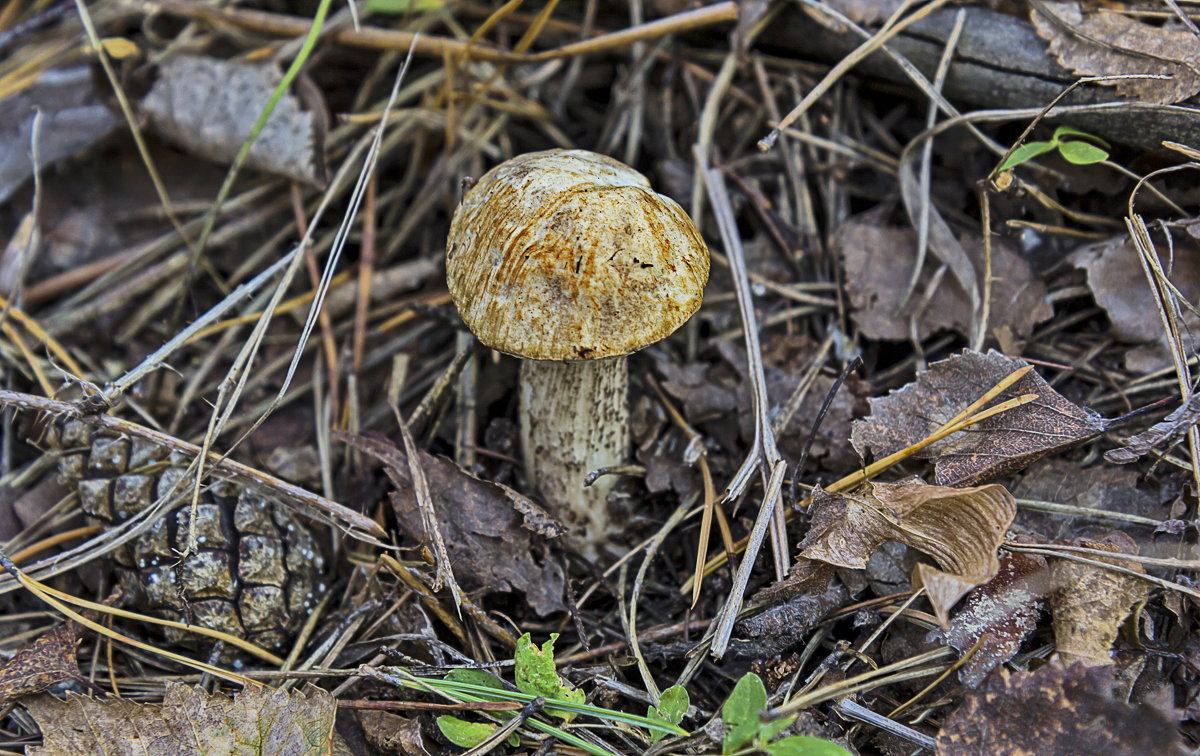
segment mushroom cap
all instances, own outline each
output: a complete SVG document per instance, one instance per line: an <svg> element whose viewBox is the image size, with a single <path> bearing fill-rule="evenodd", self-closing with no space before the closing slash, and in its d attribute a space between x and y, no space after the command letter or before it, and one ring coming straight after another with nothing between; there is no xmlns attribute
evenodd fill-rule
<svg viewBox="0 0 1200 756"><path fill-rule="evenodd" d="M646 177L612 158L586 151L557 149L520 155L493 168L468 192L453 217L446 255L449 292L466 324L484 345L519 357L544 360L585 360L627 355L667 336L688 320L700 306L709 272L709 252L699 232L677 202L652 191Z"/></svg>

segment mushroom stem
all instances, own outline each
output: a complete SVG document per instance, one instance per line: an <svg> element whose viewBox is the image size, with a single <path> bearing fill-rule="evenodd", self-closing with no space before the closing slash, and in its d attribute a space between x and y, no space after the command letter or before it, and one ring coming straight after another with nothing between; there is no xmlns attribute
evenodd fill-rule
<svg viewBox="0 0 1200 756"><path fill-rule="evenodd" d="M594 469L622 464L627 460L630 441L627 396L628 377L627 358L621 357L574 362L522 359L520 373L520 424L522 448L526 470L542 497L571 528L568 539L585 557L596 558L601 544L608 540L610 520L607 501L613 478L605 475L585 489L583 479Z"/></svg>

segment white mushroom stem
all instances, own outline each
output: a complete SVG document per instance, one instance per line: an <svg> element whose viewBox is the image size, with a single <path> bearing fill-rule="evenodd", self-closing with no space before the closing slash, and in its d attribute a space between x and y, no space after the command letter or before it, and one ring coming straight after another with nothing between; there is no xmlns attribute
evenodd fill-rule
<svg viewBox="0 0 1200 756"><path fill-rule="evenodd" d="M606 500L614 478L604 475L586 489L582 483L590 471L627 462L630 440L627 394L628 380L627 358L623 356L597 360L566 362L524 359L520 365L520 427L525 470L554 513L567 521L571 543L588 558L596 557L599 546L610 537L610 518Z"/></svg>

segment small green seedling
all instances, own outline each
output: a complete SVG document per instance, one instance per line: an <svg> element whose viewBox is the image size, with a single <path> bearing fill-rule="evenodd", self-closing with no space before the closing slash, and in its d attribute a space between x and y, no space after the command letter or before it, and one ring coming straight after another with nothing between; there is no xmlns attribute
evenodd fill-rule
<svg viewBox="0 0 1200 756"><path fill-rule="evenodd" d="M767 707L767 693L762 680L755 673L747 673L739 680L722 709L722 719L725 732L722 751L726 756L759 752L774 756L850 756L848 751L834 743L823 739L804 736L793 736L772 740L795 720L794 716L766 721L762 717L762 711Z"/></svg>
<svg viewBox="0 0 1200 756"><path fill-rule="evenodd" d="M1025 143L1016 148L1000 166L999 172L1007 171L1046 153L1057 150L1064 159L1073 164L1086 165L1102 162L1108 159L1110 152L1091 143L1096 142L1107 148L1109 144L1098 137L1067 126L1058 126L1049 141L1033 141Z"/></svg>
<svg viewBox="0 0 1200 756"><path fill-rule="evenodd" d="M436 720L438 728L447 739L456 745L466 748L473 748L487 739L499 726L493 723L467 721L451 715L441 715ZM467 669L457 669L448 673L445 679L454 682L470 684L501 691L505 690L503 682L483 670ZM514 747L520 745L520 737L514 732L507 738L507 742ZM506 717L503 713L498 716Z"/></svg>
<svg viewBox="0 0 1200 756"><path fill-rule="evenodd" d="M647 717L654 720L678 726L686 714L690 704L690 696L682 686L674 685L661 693L657 706L649 706L647 713ZM657 742L667 734L659 731L651 731L652 742Z"/></svg>
<svg viewBox="0 0 1200 756"><path fill-rule="evenodd" d="M556 700L576 704L583 704L586 698L583 691L568 686L556 672L553 649L558 633L552 633L540 649L532 643L530 634L526 633L519 639L514 656L516 686L522 692L543 697L548 700ZM546 712L561 718L568 724L575 713L547 705Z"/></svg>
<svg viewBox="0 0 1200 756"><path fill-rule="evenodd" d="M689 705L687 693L677 686L664 692L656 709L647 717L584 704L584 692L573 688L557 675L552 647L558 636L554 633L539 649L526 633L518 642L514 660L514 675L517 691L507 688L501 680L482 670L465 669L452 671L440 680L408 676L400 685L437 690L452 694L465 701L512 701L524 704L540 698L560 704L546 705L541 711L564 720L564 728L574 716L585 715L615 724L620 723L646 729L655 741L667 735L686 736L688 732L678 726ZM500 726L494 723L477 723L445 715L437 718L438 727L447 739L460 747L473 748L492 736ZM593 756L615 756L610 752L561 728L532 717L522 725L538 730ZM494 712L496 718L506 720L514 716L511 712ZM514 732L506 740L515 746L520 744L519 738Z"/></svg>

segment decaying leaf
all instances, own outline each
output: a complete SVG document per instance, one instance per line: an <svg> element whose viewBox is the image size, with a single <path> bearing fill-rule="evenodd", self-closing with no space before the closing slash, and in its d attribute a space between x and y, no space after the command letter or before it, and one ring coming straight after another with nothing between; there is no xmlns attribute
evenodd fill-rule
<svg viewBox="0 0 1200 756"><path fill-rule="evenodd" d="M358 717L365 738L379 753L397 756L429 756L425 740L421 732L420 722L416 719L385 711L368 711L358 711Z"/></svg>
<svg viewBox="0 0 1200 756"><path fill-rule="evenodd" d="M855 309L852 316L862 333L870 338L908 341L913 335L910 325L911 317L917 316L915 336L920 340L942 330L968 334L971 326L971 299L952 276L944 275L933 296L934 306L925 306L925 294L932 281L932 265L927 263L914 294L901 310L900 306L916 259L916 231L885 225L883 212L873 210L850 219L839 226L836 242L846 270L846 287ZM1051 318L1053 310L1046 296L1045 285L1013 247L1001 240L995 240L991 249L994 281L990 325L993 329L1005 328L1018 338L1027 338L1035 324ZM977 270L982 267L983 255L982 243L975 239L959 240L966 255ZM929 263L938 262L929 254Z"/></svg>
<svg viewBox="0 0 1200 756"><path fill-rule="evenodd" d="M937 484L949 486L971 485L1019 470L1039 458L1098 436L1108 426L1105 420L1093 411L1076 406L1052 389L1035 371L1031 371L1000 395L996 402L1026 394L1036 394L1037 400L990 417L919 452L915 457L933 459ZM872 453L878 458L890 455L922 440L1014 371L1026 365L1023 360L1012 359L992 350L985 354L965 349L963 353L932 364L916 381L885 396L871 399L872 416L854 424L851 441L860 454Z"/></svg>
<svg viewBox="0 0 1200 756"><path fill-rule="evenodd" d="M1038 618L1045 606L1050 584L1046 560L1040 556L1021 553L1006 552L1001 556L999 571L992 579L969 594L960 610L955 613L947 630L935 632L949 645L962 652L971 648L983 637L983 642L977 651L959 670L959 680L973 689L996 667L1012 658L1036 627Z"/></svg>
<svg viewBox="0 0 1200 756"><path fill-rule="evenodd" d="M319 756L332 753L332 735L337 706L334 698L326 691L310 685L302 691L282 691L260 686L244 689L232 698L176 683L168 683L162 705L146 705L123 699L103 701L70 693L64 701L50 696L40 696L23 702L43 730L44 746L29 749L30 756L74 756L97 753L109 756L144 756L148 754L170 754L174 756L218 756L253 753L259 756Z"/></svg>
<svg viewBox="0 0 1200 756"><path fill-rule="evenodd" d="M1164 25L1152 25L1124 15L1116 8L1101 7L1085 13L1075 1L1045 0L1031 9L1031 18L1040 36L1049 42L1049 50L1064 67L1079 75L1159 74L1171 77L1167 79L1120 80L1114 83L1121 96L1162 104L1177 103L1200 92L1200 76L1194 67L1196 39L1192 32L1172 18Z"/></svg>
<svg viewBox="0 0 1200 756"><path fill-rule="evenodd" d="M565 527L535 503L507 486L484 481L468 473L450 460L420 451L419 462L427 479L440 530L457 577L464 590L497 593L521 590L535 611L543 616L563 609L564 575L558 560L535 558L535 534L541 537L555 537L564 533ZM334 437L383 462L396 490L391 493L393 508L401 525L417 540L424 539L425 525L414 494L407 458L395 445L378 437L339 433Z"/></svg>
<svg viewBox="0 0 1200 756"><path fill-rule="evenodd" d="M42 169L62 159L79 153L102 139L121 125L121 118L104 105L102 96L97 93L90 68L83 66L51 70L43 72L34 83L21 92L8 97L0 97L0 204L34 174L30 150L35 114L40 112L37 149Z"/></svg>
<svg viewBox="0 0 1200 756"><path fill-rule="evenodd" d="M1139 260L1139 254L1128 236L1124 235L1083 246L1072 253L1069 259L1072 265L1086 271L1088 285L1097 304L1106 311L1114 338L1142 346L1126 351L1125 368L1137 373L1147 373L1171 365L1164 329L1157 305ZM1162 255L1161 263L1173 285L1192 303L1200 299L1200 242L1188 234L1175 234L1172 238L1172 253ZM1200 332L1200 319L1187 308L1181 307L1181 325L1190 332Z"/></svg>
<svg viewBox="0 0 1200 756"><path fill-rule="evenodd" d="M158 79L141 104L152 125L159 134L193 153L224 164L231 163L252 131L255 123L283 76L274 62L250 63L181 54L163 64ZM247 166L319 186L325 183L324 159L321 153L322 127L314 112L304 110L296 96L285 94L280 100L252 148L246 162Z"/></svg>
<svg viewBox="0 0 1200 756"><path fill-rule="evenodd" d="M1145 581L1124 573L1066 559L1052 558L1050 564L1052 590L1050 598L1057 653L1065 664L1079 662L1088 666L1112 665L1110 652L1119 630L1134 604L1147 597L1149 584ZM1122 532L1113 532L1100 539L1072 539L1067 545L1125 553L1137 553L1136 544ZM1088 555L1086 558L1110 563L1140 573L1144 571L1134 562Z"/></svg>
<svg viewBox="0 0 1200 756"><path fill-rule="evenodd" d="M1113 698L1113 676L1109 668L1089 668L1079 664L1066 669L1057 664L1048 664L1033 672L1010 671L1003 667L994 672L978 690L966 694L961 705L946 719L935 744L937 756L979 756L983 754L1035 754L1039 756L1077 756L1081 754L1181 756L1184 752L1171 714L1149 706L1132 706Z"/></svg>
<svg viewBox="0 0 1200 756"><path fill-rule="evenodd" d="M1133 462L1154 449L1166 450L1184 438L1192 426L1200 421L1200 394L1194 394L1189 400L1158 423L1146 430L1130 438L1125 446L1105 452L1105 459L1115 464L1125 464Z"/></svg>
<svg viewBox="0 0 1200 756"><path fill-rule="evenodd" d="M1171 518L1170 492L1139 485L1140 473L1135 469L1105 464L1081 467L1079 461L1066 458L1045 458L1030 465L1010 490L1019 499L1049 502L1141 517L1153 521L1161 521ZM1074 537L1112 526L1112 521L1084 516L1037 511L1022 507L1018 514L1017 524L1029 532L1040 535L1042 542ZM1154 525L1129 523L1123 529L1138 528L1147 533Z"/></svg>
<svg viewBox="0 0 1200 756"><path fill-rule="evenodd" d="M65 681L81 679L76 656L76 635L74 622L68 622L51 629L17 652L0 671L0 707L23 696L44 692L52 686Z"/></svg>
<svg viewBox="0 0 1200 756"><path fill-rule="evenodd" d="M816 493L810 509L812 521L800 552L802 558L850 568L863 568L874 550L887 541L898 541L932 557L940 569L927 564L918 564L913 581L924 585L936 614L945 625L950 608L971 589L991 579L999 570L997 551L1016 512L1015 499L1000 485L991 485L972 488L948 488L912 481L897 483L868 483L855 494Z"/></svg>

